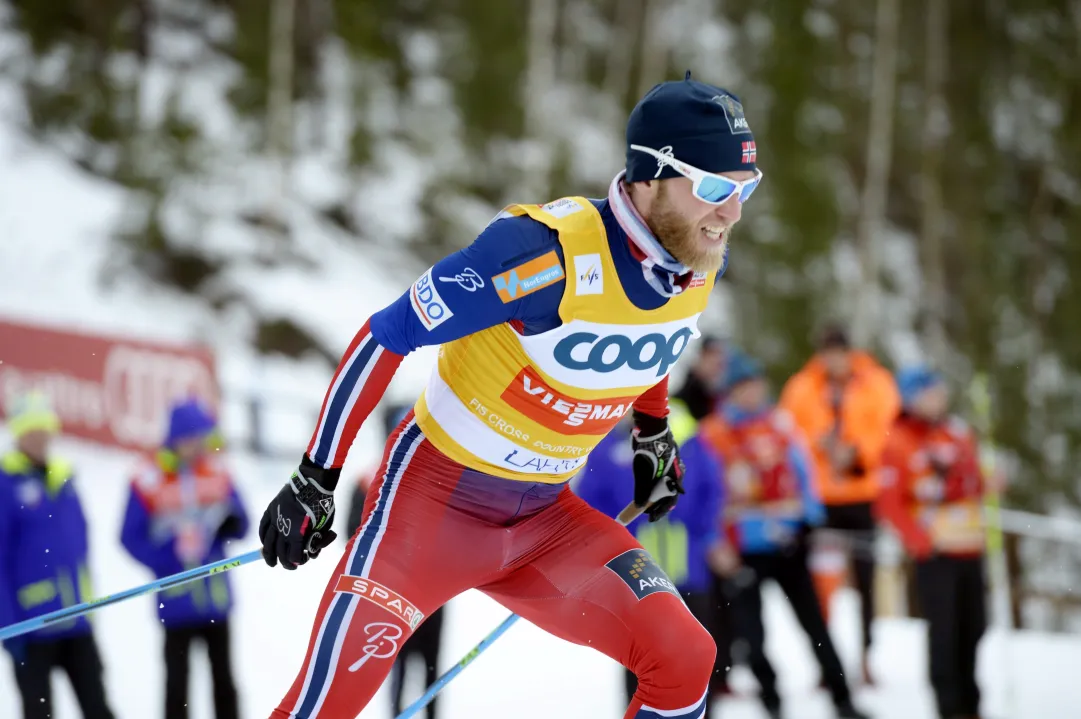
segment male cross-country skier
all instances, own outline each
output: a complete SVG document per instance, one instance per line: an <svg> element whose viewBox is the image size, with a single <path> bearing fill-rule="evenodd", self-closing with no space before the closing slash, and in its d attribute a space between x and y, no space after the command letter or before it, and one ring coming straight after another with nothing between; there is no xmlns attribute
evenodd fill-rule
<svg viewBox="0 0 1081 719"><path fill-rule="evenodd" d="M701 719L714 660L715 642L684 605L670 581L624 527L575 496L567 484L593 448L627 412L633 412L634 500L655 521L671 509L682 490L678 452L667 426L667 376L698 330L696 324L725 261L729 234L761 177L752 133L738 99L727 91L689 78L656 86L638 103L627 123L626 169L613 180L603 201L570 196L542 205L508 205L468 247L445 258L423 274L398 300L369 318L348 347L327 392L316 430L298 469L267 508L259 528L266 563L295 569L333 541L334 489L349 447L404 356L423 345L441 345L436 369L415 406L389 438L382 465L367 496L363 524L349 542L321 601L304 664L272 717L353 718L368 704L392 666L396 651L424 617L465 590L475 587L532 623L567 641L593 647L635 672L640 683L624 719Z"/></svg>

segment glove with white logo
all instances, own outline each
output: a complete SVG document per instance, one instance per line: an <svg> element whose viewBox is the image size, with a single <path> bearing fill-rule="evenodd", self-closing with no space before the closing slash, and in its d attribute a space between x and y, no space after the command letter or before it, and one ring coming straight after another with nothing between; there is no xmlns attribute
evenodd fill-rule
<svg viewBox="0 0 1081 719"><path fill-rule="evenodd" d="M637 507L644 508L650 522L655 522L672 510L675 506L679 495L685 493L682 483L684 466L679 456L678 447L666 421L652 418L650 423L636 422L639 426L634 429L631 437L633 453L632 466L635 485L634 500Z"/></svg>
<svg viewBox="0 0 1081 719"><path fill-rule="evenodd" d="M315 466L306 458L268 506L259 523L259 537L263 546L262 555L267 564L273 568L280 561L284 569L293 570L315 557L337 537L331 528L335 512L333 491L340 474L340 469L327 470Z"/></svg>

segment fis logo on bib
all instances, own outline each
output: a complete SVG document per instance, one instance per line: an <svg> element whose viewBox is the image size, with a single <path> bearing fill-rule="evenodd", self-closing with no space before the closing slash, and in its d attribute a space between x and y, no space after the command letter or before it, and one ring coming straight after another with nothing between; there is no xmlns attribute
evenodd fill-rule
<svg viewBox="0 0 1081 719"><path fill-rule="evenodd" d="M598 295L603 294L603 277L601 273L601 264L600 255L596 253L574 256L573 261L577 278L575 295Z"/></svg>
<svg viewBox="0 0 1081 719"><path fill-rule="evenodd" d="M554 250L507 271L492 277L493 286L505 304L555 283L564 278L564 272L558 256Z"/></svg>
<svg viewBox="0 0 1081 719"><path fill-rule="evenodd" d="M636 549L628 550L609 561L604 565L622 579L640 600L651 594L659 592L667 592L680 598L678 590L660 567L644 549Z"/></svg>
<svg viewBox="0 0 1081 719"><path fill-rule="evenodd" d="M439 293L433 280L431 267L414 284L410 291L410 302L415 314L427 330L433 330L447 320L453 317L453 313L445 303Z"/></svg>

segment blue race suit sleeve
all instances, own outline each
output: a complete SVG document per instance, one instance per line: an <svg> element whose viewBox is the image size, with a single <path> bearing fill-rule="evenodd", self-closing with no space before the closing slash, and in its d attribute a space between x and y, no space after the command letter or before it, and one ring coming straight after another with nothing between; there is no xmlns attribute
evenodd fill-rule
<svg viewBox="0 0 1081 719"><path fill-rule="evenodd" d="M562 250L555 233L548 227L526 216L499 218L487 226L471 245L440 260L397 300L371 317L371 332L380 345L403 356L420 347L445 343L497 325L516 320L522 322L526 331L552 329L544 324L558 321L558 310L565 286ZM551 254L552 277L560 277L557 282L533 291L521 287L497 288L498 276L530 261Z"/></svg>
<svg viewBox="0 0 1081 719"><path fill-rule="evenodd" d="M403 357L420 347L442 344L503 323L518 322L520 331L529 334L548 330L560 325L558 310L566 283L559 240L550 228L526 216L493 220L470 246L439 261L394 302L370 317L358 332L343 355L329 387L304 460L324 470L341 468L357 432L383 395ZM520 269L517 281L500 275ZM527 271L522 265L536 259Z"/></svg>
<svg viewBox="0 0 1081 719"><path fill-rule="evenodd" d="M814 485L809 456L802 446L794 441L789 448L789 461L796 475L804 509L804 518L810 526L820 526L825 520L825 508Z"/></svg>

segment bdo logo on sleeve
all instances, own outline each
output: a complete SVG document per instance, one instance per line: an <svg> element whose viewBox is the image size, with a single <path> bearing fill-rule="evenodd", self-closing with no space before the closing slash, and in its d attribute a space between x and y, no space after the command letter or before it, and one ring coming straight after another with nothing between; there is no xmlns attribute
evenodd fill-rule
<svg viewBox="0 0 1081 719"><path fill-rule="evenodd" d="M430 267L413 285L410 291L410 299L413 310L426 329L433 330L447 320L453 317L453 313L439 294L432 276L432 270Z"/></svg>

